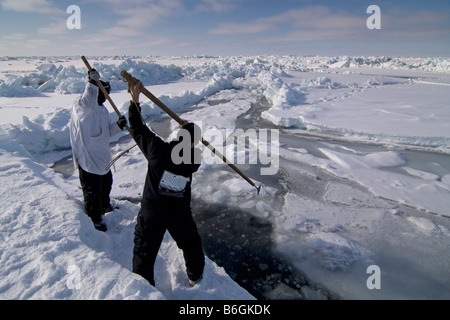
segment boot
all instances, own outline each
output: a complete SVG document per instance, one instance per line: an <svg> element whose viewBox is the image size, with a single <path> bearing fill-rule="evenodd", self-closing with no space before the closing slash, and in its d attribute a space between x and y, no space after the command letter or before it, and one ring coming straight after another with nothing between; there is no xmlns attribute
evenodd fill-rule
<svg viewBox="0 0 450 320"><path fill-rule="evenodd" d="M93 220L95 219L92 219L95 229L97 229L99 231L105 232L107 231L107 227L105 223L101 217L100 218Z"/></svg>

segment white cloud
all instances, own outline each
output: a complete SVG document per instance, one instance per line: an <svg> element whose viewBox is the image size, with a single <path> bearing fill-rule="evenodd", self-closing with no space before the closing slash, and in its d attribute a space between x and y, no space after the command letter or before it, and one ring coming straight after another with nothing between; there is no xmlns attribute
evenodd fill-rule
<svg viewBox="0 0 450 320"><path fill-rule="evenodd" d="M257 20L252 22L246 23L222 23L216 28L208 31L208 33L213 34L221 35L238 34L252 34L259 33L270 30L276 27L274 25L263 20Z"/></svg>
<svg viewBox="0 0 450 320"><path fill-rule="evenodd" d="M23 46L23 45L27 38L27 35L22 33L16 33L14 34L6 35L0 38L0 48L1 46L3 52L6 52L6 50L10 50L12 46L13 47L16 47Z"/></svg>
<svg viewBox="0 0 450 320"><path fill-rule="evenodd" d="M38 34L45 35L60 35L66 33L68 29L67 28L67 21L65 20L59 20L45 27L42 27L38 29Z"/></svg>
<svg viewBox="0 0 450 320"><path fill-rule="evenodd" d="M368 34L366 23L369 16L364 13L360 15L353 15L341 10L335 10L322 6L311 6L302 8L291 9L279 14L242 23L221 23L215 28L207 32L211 34L223 35L260 34L259 41L276 42L290 41L295 42L319 40L359 39L369 36L395 37L415 39L435 35L448 34L448 13L433 11L422 11L408 15L396 16L386 13L382 14L382 29L377 33ZM277 35L264 35L268 31L275 31Z"/></svg>
<svg viewBox="0 0 450 320"><path fill-rule="evenodd" d="M413 38L424 38L434 36L450 35L449 20L450 16L448 12L441 12L435 11L423 10L413 14L399 17L386 14L382 15L382 30L384 29L389 36Z"/></svg>
<svg viewBox="0 0 450 320"><path fill-rule="evenodd" d="M1 5L4 10L9 10L19 12L30 12L44 14L60 14L64 12L46 0L2 0Z"/></svg>
<svg viewBox="0 0 450 320"><path fill-rule="evenodd" d="M118 21L118 25L131 28L144 28L150 26L159 21L165 17L169 16L176 11L176 7L159 5L157 4L152 4L138 9L132 8L124 9L117 13L120 15L124 16L124 18Z"/></svg>
<svg viewBox="0 0 450 320"><path fill-rule="evenodd" d="M2 39L10 41L21 41L27 37L27 35L23 33L16 33L14 34L6 35L2 37Z"/></svg>
<svg viewBox="0 0 450 320"><path fill-rule="evenodd" d="M327 30L324 29L320 30L295 30L284 34L279 36L264 37L258 40L265 42L297 42L306 41L329 40L333 40L345 38L349 38L356 35L356 33L349 30L345 31Z"/></svg>
<svg viewBox="0 0 450 320"><path fill-rule="evenodd" d="M289 23L293 28L314 29L343 29L357 27L361 25L365 25L365 21L366 17L363 15L357 16L353 16L343 11L333 12L330 8L322 6L311 6L309 7L292 9L280 14L265 19L267 22L276 23Z"/></svg>
<svg viewBox="0 0 450 320"><path fill-rule="evenodd" d="M88 2L94 2L106 6L120 17L117 21L118 26L133 28L144 28L150 26L163 19L178 13L183 12L184 9L183 0L125 0L127 1L119 0L85 0Z"/></svg>
<svg viewBox="0 0 450 320"><path fill-rule="evenodd" d="M85 37L81 42L89 44L99 50L106 51L118 48L114 43L120 43L120 48L128 47L133 48L140 47L143 42L151 46L154 40L157 43L164 43L168 40L154 39L151 41L144 41L149 33L148 27L153 25L168 17L183 12L184 8L182 0L129 0L125 1L121 0L85 0L85 2L96 3L104 7L113 12L116 16L113 23L107 28L100 29L96 32Z"/></svg>
<svg viewBox="0 0 450 320"><path fill-rule="evenodd" d="M195 11L200 12L211 12L209 11L218 12L225 12L233 10L241 3L246 0L226 0L228 1L222 0L201 0L196 6Z"/></svg>
<svg viewBox="0 0 450 320"><path fill-rule="evenodd" d="M284 24L290 25L290 30L303 31L307 30L311 31L324 30L329 30L329 32L341 32L344 30L357 29L365 26L365 16L352 16L343 12L333 13L329 8L321 6L312 6L299 9L292 9L280 14L243 23L222 23L216 28L209 31L209 33L216 34L240 34L259 33L270 30L277 29L279 25ZM328 32L321 32L324 34Z"/></svg>
<svg viewBox="0 0 450 320"><path fill-rule="evenodd" d="M112 27L107 29L103 29L96 33L85 37L81 42L90 44L101 43L115 42L116 43L118 42L122 44L129 41L132 37L141 36L144 34L140 32L135 30L131 30L128 28L120 27Z"/></svg>

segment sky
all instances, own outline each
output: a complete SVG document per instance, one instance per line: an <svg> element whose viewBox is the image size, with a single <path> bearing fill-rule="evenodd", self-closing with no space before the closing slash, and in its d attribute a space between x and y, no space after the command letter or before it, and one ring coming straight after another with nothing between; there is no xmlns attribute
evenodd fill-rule
<svg viewBox="0 0 450 320"><path fill-rule="evenodd" d="M122 55L153 56L184 56L201 55L224 56L268 55L377 56L450 56L450 0L391 0L327 0L126 0L0 0L0 56ZM66 11L73 5L78 6L79 14L74 11ZM369 5L376 5L380 11L368 11ZM74 27L79 22L79 29Z"/></svg>

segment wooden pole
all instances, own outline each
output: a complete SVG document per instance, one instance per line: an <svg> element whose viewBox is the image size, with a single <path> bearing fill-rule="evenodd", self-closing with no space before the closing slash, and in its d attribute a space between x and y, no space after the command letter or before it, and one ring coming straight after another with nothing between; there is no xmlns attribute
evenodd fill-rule
<svg viewBox="0 0 450 320"><path fill-rule="evenodd" d="M105 97L109 102L118 116L119 118L123 116L122 115L116 106L106 90L102 84L101 81L98 80L96 81L99 88L103 93ZM93 70L89 63L85 57L86 56L81 56L81 58L89 71ZM128 124L126 124L126 128L129 132L129 128Z"/></svg>
<svg viewBox="0 0 450 320"><path fill-rule="evenodd" d="M261 186L258 186L239 169L234 165L223 155L218 151L207 141L202 138L201 140L203 144L222 160L251 185L257 189L258 195L261 189ZM183 124L183 120L175 113L162 102L143 86L141 82L140 90L143 94L159 107L178 123L181 125ZM131 85L135 85L139 80L134 77L124 70L121 70L121 76Z"/></svg>

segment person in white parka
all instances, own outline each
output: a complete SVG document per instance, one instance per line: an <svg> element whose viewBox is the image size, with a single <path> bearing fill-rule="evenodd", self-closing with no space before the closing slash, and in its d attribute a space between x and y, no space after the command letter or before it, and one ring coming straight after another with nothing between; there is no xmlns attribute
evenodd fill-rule
<svg viewBox="0 0 450 320"><path fill-rule="evenodd" d="M109 144L110 138L123 130L127 123L126 117L121 116L117 122L111 121L109 116L109 112L103 104L106 100L105 96L98 86L96 81L101 81L108 94L111 90L109 82L104 82L100 80L100 76L96 70L93 69L88 73L89 81L86 85L84 93L73 102L72 107L72 113L70 123L70 138L75 168L78 168L80 182L83 192L85 212L92 220L96 229L100 231L107 231L107 227L102 218L103 215L113 209L110 203L110 196L113 180L112 174L110 170L105 170L111 159L109 148Z"/></svg>

